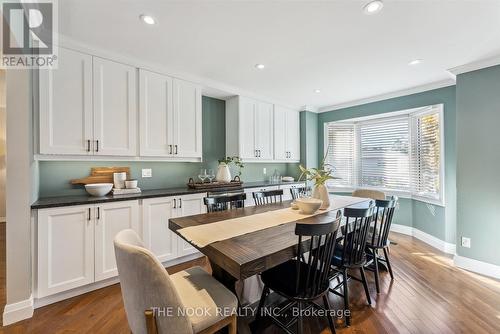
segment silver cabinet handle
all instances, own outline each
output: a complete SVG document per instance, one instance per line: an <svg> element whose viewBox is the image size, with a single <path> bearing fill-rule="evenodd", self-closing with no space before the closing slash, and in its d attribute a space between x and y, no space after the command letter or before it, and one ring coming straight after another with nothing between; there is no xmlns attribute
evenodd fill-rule
<svg viewBox="0 0 500 334"><path fill-rule="evenodd" d="M173 154L172 145L168 145L169 149L169 154Z"/></svg>
<svg viewBox="0 0 500 334"><path fill-rule="evenodd" d="M172 200L174 201L174 205L173 207L175 210L176 206L176 199Z"/></svg>

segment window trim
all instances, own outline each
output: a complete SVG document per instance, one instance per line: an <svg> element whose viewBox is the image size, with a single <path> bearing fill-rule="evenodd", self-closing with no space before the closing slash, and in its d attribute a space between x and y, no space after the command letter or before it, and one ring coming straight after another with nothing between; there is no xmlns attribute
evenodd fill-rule
<svg viewBox="0 0 500 334"><path fill-rule="evenodd" d="M381 122L395 118L399 118L407 114L409 121L409 132L410 142L409 149L410 159L413 155L412 148L412 144L415 139L414 132L415 125L412 118L422 116L428 114L437 113L439 118L440 142L440 172L439 185L440 189L438 198L427 197L414 194L412 190L406 191L401 191L379 187L363 187L363 189L370 189L382 191L389 195L395 195L403 198L412 199L417 201L439 206L445 207L445 167L446 161L445 156L444 121L444 104L436 104L422 107L385 113L381 114L336 121L325 122L323 127L324 139L323 145L325 153L328 148L328 127L330 123L346 124L350 124L354 125L354 145L356 145L354 152L354 165L353 163L354 172L353 179L356 185L359 184L359 152L360 148L359 141L359 129L356 123L365 122ZM361 187L357 186L335 186L327 185L329 192L351 192ZM410 176L410 181L413 174L413 163L410 161L410 166L409 170Z"/></svg>

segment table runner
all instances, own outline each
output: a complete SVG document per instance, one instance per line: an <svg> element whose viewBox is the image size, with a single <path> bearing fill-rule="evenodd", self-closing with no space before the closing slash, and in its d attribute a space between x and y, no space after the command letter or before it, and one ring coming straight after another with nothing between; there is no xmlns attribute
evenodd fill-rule
<svg viewBox="0 0 500 334"><path fill-rule="evenodd" d="M303 214L296 210L289 208L274 210L247 216L229 219L202 225L186 227L177 231L189 242L201 248L215 242L228 239L260 230L276 226L332 211L341 209L351 205L370 200L366 198L348 196L330 195L330 207L325 210L319 210L313 214Z"/></svg>

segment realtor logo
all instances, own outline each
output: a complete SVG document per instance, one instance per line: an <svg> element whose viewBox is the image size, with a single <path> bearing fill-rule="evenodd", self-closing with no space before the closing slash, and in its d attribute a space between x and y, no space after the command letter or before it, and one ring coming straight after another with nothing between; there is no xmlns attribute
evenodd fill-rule
<svg viewBox="0 0 500 334"><path fill-rule="evenodd" d="M37 0L28 2L10 1L7 0L2 3L3 22L2 27L2 51L1 68L55 68L57 59L55 41L57 35L55 30L56 24L56 5L53 0Z"/></svg>

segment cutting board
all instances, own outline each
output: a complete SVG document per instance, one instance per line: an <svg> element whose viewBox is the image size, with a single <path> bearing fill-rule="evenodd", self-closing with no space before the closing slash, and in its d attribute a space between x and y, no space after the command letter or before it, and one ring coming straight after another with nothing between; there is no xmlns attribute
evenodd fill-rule
<svg viewBox="0 0 500 334"><path fill-rule="evenodd" d="M96 183L113 183L113 174L116 173L123 172L127 173L127 179L131 178L130 177L130 167L92 167L90 176L83 178L70 180L71 184L83 184L81 185Z"/></svg>

